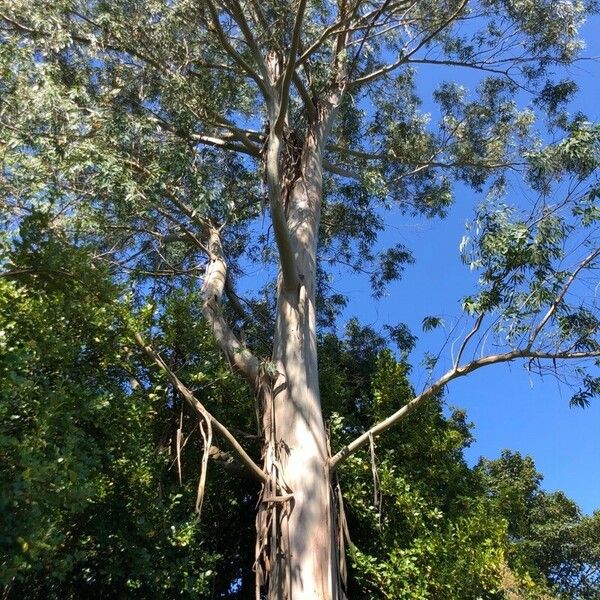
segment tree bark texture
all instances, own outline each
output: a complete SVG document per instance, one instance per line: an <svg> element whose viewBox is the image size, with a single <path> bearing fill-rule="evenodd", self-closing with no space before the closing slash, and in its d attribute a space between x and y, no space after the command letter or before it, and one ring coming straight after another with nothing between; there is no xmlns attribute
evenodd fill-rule
<svg viewBox="0 0 600 600"><path fill-rule="evenodd" d="M316 261L322 190L321 129L315 128L309 131L299 154L286 164L286 157L282 158L281 180L282 198L289 237L289 245L297 274L297 287L291 290L281 273L279 278L273 358L276 372L270 392L265 398L264 424L265 436L265 469L270 482L265 487L262 506L264 536L267 521L269 556L268 600L337 600L340 596L334 507L331 494L328 443L321 409L318 374L316 324Z"/></svg>

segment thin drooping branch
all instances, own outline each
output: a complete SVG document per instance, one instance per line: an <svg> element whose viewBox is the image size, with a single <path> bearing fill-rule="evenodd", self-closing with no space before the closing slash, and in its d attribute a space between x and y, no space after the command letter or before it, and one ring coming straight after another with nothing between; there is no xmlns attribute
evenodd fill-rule
<svg viewBox="0 0 600 600"><path fill-rule="evenodd" d="M264 473L246 452L231 432L211 414L186 386L181 382L177 376L168 366L161 357L151 346L147 345L139 332L133 332L136 342L148 357L152 359L157 366L163 371L171 383L177 391L200 417L204 418L208 417L212 427L219 432L236 452L245 466L249 469L256 479L262 482L266 482L266 477Z"/></svg>
<svg viewBox="0 0 600 600"><path fill-rule="evenodd" d="M567 280L565 284L538 325L533 329L528 342L529 348L533 344L541 331L554 314L577 277L580 272L591 264L594 260L600 256L600 248L598 248L584 259L573 271Z"/></svg>
<svg viewBox="0 0 600 600"><path fill-rule="evenodd" d="M465 337L460 347L456 358L454 362L454 366L457 367L460 363L462 356L468 345L471 339L476 335L479 330L481 326L485 316L485 312L481 312L477 318L474 325L470 331Z"/></svg>
<svg viewBox="0 0 600 600"><path fill-rule="evenodd" d="M195 512L200 516L204 497L209 457L212 440L212 422L211 415L205 410L203 414L203 419L199 421L198 425L203 441L203 451L201 465L201 471L197 491L197 495L195 507Z"/></svg>
<svg viewBox="0 0 600 600"><path fill-rule="evenodd" d="M371 438L380 435L397 424L419 406L440 393L447 384L453 380L464 376L485 366L510 362L521 359L544 360L579 360L600 357L600 351L580 352L548 352L523 349L518 349L505 353L483 357L472 361L461 366L455 366L436 381L423 392L415 397L405 405L387 418L381 421L366 431L344 447L330 459L330 468L335 469L339 464L368 443Z"/></svg>

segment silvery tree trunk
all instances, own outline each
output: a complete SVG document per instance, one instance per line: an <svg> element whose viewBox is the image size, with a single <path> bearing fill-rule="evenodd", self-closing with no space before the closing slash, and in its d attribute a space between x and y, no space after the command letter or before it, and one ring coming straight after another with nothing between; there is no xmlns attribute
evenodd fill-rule
<svg viewBox="0 0 600 600"><path fill-rule="evenodd" d="M273 483L268 494L277 499L269 503L270 526L269 533L270 572L268 595L270 600L291 599L336 600L340 597L337 550L335 542L335 517L331 494L328 443L321 408L318 377L316 324L316 255L322 191L322 145L326 129L322 122L310 128L296 157L293 149L289 150L292 160L281 171L279 182L291 257L282 256L282 244L279 244L283 272L279 276L273 358L276 372L271 391L265 404L266 470ZM288 259L296 271L292 287L285 278L285 263ZM277 152L268 153L267 160L277 158Z"/></svg>

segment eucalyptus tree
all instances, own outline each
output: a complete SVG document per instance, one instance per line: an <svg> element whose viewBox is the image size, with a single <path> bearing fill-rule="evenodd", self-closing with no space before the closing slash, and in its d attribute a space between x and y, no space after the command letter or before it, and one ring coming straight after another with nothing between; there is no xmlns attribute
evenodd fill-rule
<svg viewBox="0 0 600 600"><path fill-rule="evenodd" d="M332 493L332 474L343 461L459 377L491 364L521 360L537 371L571 362L582 384L573 401L584 405L600 385L579 363L600 356L595 302L585 293L598 258L594 173L598 160L598 129L560 111L575 89L569 81L553 81L551 73L574 60L582 47L577 31L594 2L538 0L363 0L268 2L249 0L30 1L4 0L0 3L2 79L1 135L3 147L2 201L8 230L24 213L48 211L52 228L68 221L81 240L97 245L96 260L116 265L115 277L130 279L138 296L156 300L155 290L185 281L195 284L217 346L256 394L263 447L261 462L249 455L227 425L219 421L169 365L149 337L158 333L150 315L132 337L198 414L207 450L213 434L222 436L263 486L257 517L256 590L266 585L268 598L338 598L344 595L340 569L339 495ZM492 200L479 210L463 249L465 261L480 273L480 290L463 301L465 317L473 322L444 374L435 375L436 361L430 360L431 383L424 391L341 447L330 451L320 403L317 354L318 317L330 315L343 300L328 290L327 265L337 262L358 270L370 269L374 294L379 296L413 258L402 244L378 252L377 238L390 216L442 216L452 200L452 181L462 180L478 189L488 182L499 197L508 171L523 169L541 199L529 210L517 210ZM259 303L243 301L234 286L244 268L273 256L279 267L272 285L275 306L269 341ZM438 77L442 67L455 69L452 83L441 83L435 94L441 118L434 128L419 108L418 76ZM535 110L548 113L551 125L568 131L567 139L543 150L534 136ZM467 71L481 75L477 96L472 100L457 80ZM568 182L557 188L552 183L564 175ZM436 326L437 318L426 318L425 327ZM269 214L266 234L259 226ZM552 189L563 195L549 201Z"/></svg>

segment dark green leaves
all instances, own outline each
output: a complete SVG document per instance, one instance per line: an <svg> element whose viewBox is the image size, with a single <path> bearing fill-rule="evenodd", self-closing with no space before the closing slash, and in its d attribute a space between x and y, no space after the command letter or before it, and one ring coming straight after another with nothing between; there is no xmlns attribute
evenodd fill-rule
<svg viewBox="0 0 600 600"><path fill-rule="evenodd" d="M600 163L600 127L584 121L577 121L572 125L568 135L565 139L540 151L530 152L525 155L529 162L529 178L533 186L543 192L548 194L552 182L566 176L574 177L580 180L584 180L591 175L598 167Z"/></svg>
<svg viewBox="0 0 600 600"><path fill-rule="evenodd" d="M376 269L371 277L371 283L374 295L376 298L384 295L387 284L400 278L404 269L406 264L411 264L415 261L412 255L401 243L382 252L379 256L379 264L374 268Z"/></svg>
<svg viewBox="0 0 600 600"><path fill-rule="evenodd" d="M423 319L422 323L422 327L423 331L429 331L433 329L437 328L443 325L443 320L441 317L433 316L428 316Z"/></svg>

